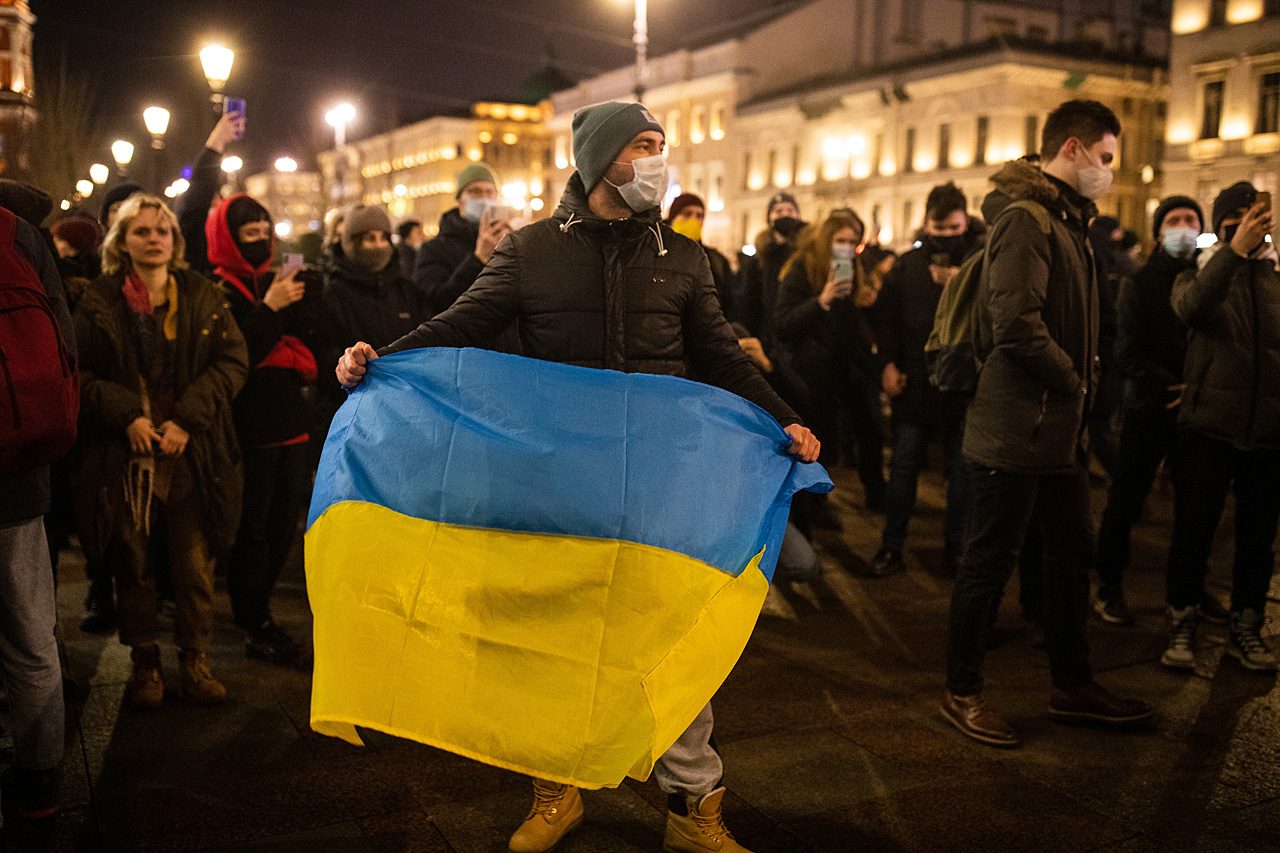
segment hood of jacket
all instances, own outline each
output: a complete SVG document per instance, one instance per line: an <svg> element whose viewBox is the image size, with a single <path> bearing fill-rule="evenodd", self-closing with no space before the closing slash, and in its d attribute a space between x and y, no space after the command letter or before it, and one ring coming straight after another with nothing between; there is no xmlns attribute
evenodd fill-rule
<svg viewBox="0 0 1280 853"><path fill-rule="evenodd" d="M1010 202L1024 199L1038 202L1053 212L1065 212L1086 223L1096 216L1097 209L1094 203L1073 192L1064 192L1065 185L1052 179L1042 171L1040 167L1022 160L1008 161L990 180L995 187L985 198L982 205L982 216L987 223L992 223Z"/></svg>
<svg viewBox="0 0 1280 853"><path fill-rule="evenodd" d="M248 195L238 194L222 200L209 215L205 227L209 260L214 266L218 275L240 288L253 304L259 302L263 294L265 278L271 263L271 258L258 267L252 267L243 257L227 224L227 210L232 202ZM274 235L271 239L274 256Z"/></svg>

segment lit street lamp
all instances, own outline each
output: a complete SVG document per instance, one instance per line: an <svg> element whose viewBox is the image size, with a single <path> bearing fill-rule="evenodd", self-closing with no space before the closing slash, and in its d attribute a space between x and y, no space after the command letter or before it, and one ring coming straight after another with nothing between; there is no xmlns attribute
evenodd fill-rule
<svg viewBox="0 0 1280 853"><path fill-rule="evenodd" d="M234 155L223 158L221 164L221 168L228 176L228 180L234 188L236 184L236 174L243 166L243 162L241 158Z"/></svg>
<svg viewBox="0 0 1280 853"><path fill-rule="evenodd" d="M634 92L637 102L642 102L649 76L647 57L648 38L647 33L647 0L634 0L635 13L633 39L636 51L636 80Z"/></svg>
<svg viewBox="0 0 1280 853"><path fill-rule="evenodd" d="M96 163L90 166L90 176L92 181L96 184L100 185L105 184L109 177L110 172L108 166L98 163Z"/></svg>
<svg viewBox="0 0 1280 853"><path fill-rule="evenodd" d="M88 198L92 193L95 185L91 180L82 179L76 182L76 194L82 198Z"/></svg>
<svg viewBox="0 0 1280 853"><path fill-rule="evenodd" d="M200 52L201 64L208 83L212 91L211 101L219 114L222 110L223 98L223 88L229 77L234 59L234 51L219 45L214 44L204 47Z"/></svg>
<svg viewBox="0 0 1280 853"><path fill-rule="evenodd" d="M152 106L144 110L143 117L144 123L152 138L152 147L160 150L164 146L163 137L169 124L170 116L169 111L161 107Z"/></svg>
<svg viewBox="0 0 1280 853"><path fill-rule="evenodd" d="M277 171L287 173L296 171L298 167L295 160L289 157L280 157L275 162L275 167Z"/></svg>
<svg viewBox="0 0 1280 853"><path fill-rule="evenodd" d="M134 151L134 147L132 143L124 140L116 140L111 147L112 155L117 165L119 173L123 178L127 173L127 167L132 159Z"/></svg>

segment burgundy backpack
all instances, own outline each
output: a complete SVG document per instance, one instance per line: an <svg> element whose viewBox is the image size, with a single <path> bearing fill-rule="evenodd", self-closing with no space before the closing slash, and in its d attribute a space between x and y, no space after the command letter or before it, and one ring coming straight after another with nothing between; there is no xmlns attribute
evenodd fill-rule
<svg viewBox="0 0 1280 853"><path fill-rule="evenodd" d="M65 456L75 441L79 401L78 381L75 366L36 270L15 246L16 216L8 210L0 207L0 473L18 473L43 467Z"/></svg>

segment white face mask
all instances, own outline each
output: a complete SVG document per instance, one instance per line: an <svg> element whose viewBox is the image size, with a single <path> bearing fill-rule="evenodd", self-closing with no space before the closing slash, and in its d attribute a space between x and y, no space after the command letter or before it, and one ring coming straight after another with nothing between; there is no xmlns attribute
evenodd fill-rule
<svg viewBox="0 0 1280 853"><path fill-rule="evenodd" d="M1196 247L1199 230L1191 227L1171 227L1164 229L1162 236L1162 243L1165 250L1170 256L1177 258L1184 258L1190 255Z"/></svg>
<svg viewBox="0 0 1280 853"><path fill-rule="evenodd" d="M462 215L468 221L477 224L481 221L485 212L491 207L495 207L497 203L493 199L471 197L465 200L462 209Z"/></svg>
<svg viewBox="0 0 1280 853"><path fill-rule="evenodd" d="M1100 163L1095 163L1087 150L1083 150L1089 165L1079 168L1077 175L1077 190L1082 196L1095 201L1107 194L1112 184L1114 175L1110 168Z"/></svg>
<svg viewBox="0 0 1280 853"><path fill-rule="evenodd" d="M666 158L660 154L631 160L630 164L634 170L633 180L621 185L616 185L604 178L605 182L617 189L627 205L635 212L641 212L660 205L668 188L669 179Z"/></svg>

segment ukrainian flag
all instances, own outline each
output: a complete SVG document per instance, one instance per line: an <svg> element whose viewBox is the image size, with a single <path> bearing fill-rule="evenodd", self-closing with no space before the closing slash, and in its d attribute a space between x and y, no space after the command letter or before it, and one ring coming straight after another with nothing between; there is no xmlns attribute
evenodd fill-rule
<svg viewBox="0 0 1280 853"><path fill-rule="evenodd" d="M798 463L784 451L790 439L767 413L732 393L678 378L580 368L472 349L422 349L380 358L338 413L330 429L317 477L305 540L307 583L314 616L315 662L311 716L314 730L360 744L355 725L380 730L530 775L589 788L617 786L627 774L643 780L730 673L749 638L771 579L792 496L798 490L828 491L832 484L820 465Z"/></svg>

